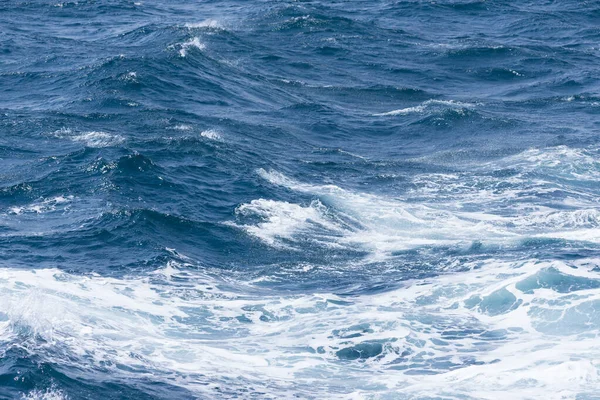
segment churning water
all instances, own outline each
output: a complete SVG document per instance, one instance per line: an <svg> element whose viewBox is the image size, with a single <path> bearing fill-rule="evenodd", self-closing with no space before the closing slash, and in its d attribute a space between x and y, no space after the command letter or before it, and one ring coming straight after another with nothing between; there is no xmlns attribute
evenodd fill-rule
<svg viewBox="0 0 600 400"><path fill-rule="evenodd" d="M599 399L600 371L600 4L593 1L315 1L3 0L0 9L0 399L475 399Z"/></svg>

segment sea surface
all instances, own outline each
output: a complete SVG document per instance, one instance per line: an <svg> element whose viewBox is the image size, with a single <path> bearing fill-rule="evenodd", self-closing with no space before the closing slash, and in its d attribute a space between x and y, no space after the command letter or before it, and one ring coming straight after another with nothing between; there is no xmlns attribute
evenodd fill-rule
<svg viewBox="0 0 600 400"><path fill-rule="evenodd" d="M600 399L600 2L572 0L475 1L465 0L405 1L143 0L1 0L0 5L0 399L50 400L309 399Z"/></svg>

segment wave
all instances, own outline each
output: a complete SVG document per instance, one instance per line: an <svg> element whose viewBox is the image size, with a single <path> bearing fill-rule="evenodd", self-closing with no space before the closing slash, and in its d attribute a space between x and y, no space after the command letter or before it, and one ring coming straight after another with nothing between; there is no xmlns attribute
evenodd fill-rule
<svg viewBox="0 0 600 400"><path fill-rule="evenodd" d="M192 126L185 124L180 124L170 127L170 129L178 130L183 131L188 131L193 129Z"/></svg>
<svg viewBox="0 0 600 400"><path fill-rule="evenodd" d="M60 138L66 138L74 142L81 143L90 148L100 148L116 146L123 143L126 140L121 135L98 131L93 131L78 133L73 132L71 129L66 128L62 128L54 133L54 136Z"/></svg>
<svg viewBox="0 0 600 400"><path fill-rule="evenodd" d="M462 244L469 245L474 241L483 238L494 240L504 240L517 237L517 234L505 230L500 226L494 226L493 222L500 218L479 213L458 213L428 204L410 203L399 199L387 198L370 194L351 192L334 185L314 185L299 183L279 173L259 170L259 175L271 183L289 188L295 191L316 195L330 208L320 212L324 219L327 214L334 215L343 220L351 221L355 229L344 228L344 235L336 240L337 244L349 247L360 246L380 255L387 254L416 247L436 245L441 246ZM306 217L300 213L294 215L293 219L301 220ZM271 230L262 234L277 236L278 232ZM291 227L298 226L292 222Z"/></svg>
<svg viewBox="0 0 600 400"><path fill-rule="evenodd" d="M70 371L92 370L109 381L136 380L136 371L151 373L154 380L170 383L175 372L177 384L197 394L214 395L219 388L211 384L235 380L232 390L265 391L273 395L288 393L326 395L338 381L346 381L342 393L359 395L393 393L402 388L403 393L421 397L442 391L456 396L467 392L478 398L527 391L559 391L562 396L594 388L599 375L591 359L600 356L593 345L599 326L592 317L600 301L597 259L586 259L575 262L542 262L534 259L514 262L491 260L466 264L462 273L406 282L399 290L348 297L325 293L288 296L248 295L238 284L238 292L222 289L225 284L185 264L172 262L149 275L116 279L96 275L78 276L55 270L30 270L0 269L0 301L3 319L0 323L0 338L5 347L20 346L37 354L43 360L74 368ZM348 363L356 364L348 381ZM287 383L292 379L296 384L292 390Z"/></svg>
<svg viewBox="0 0 600 400"><path fill-rule="evenodd" d="M530 149L511 157L505 159L506 163L517 166L529 171L538 171L553 175L558 178L565 178L571 180L585 181L594 180L600 170L600 161L596 158L597 148L591 148L584 149L578 148L571 148L565 145L540 149L541 148Z"/></svg>
<svg viewBox="0 0 600 400"><path fill-rule="evenodd" d="M393 116L417 113L422 113L426 111L434 112L438 112L449 109L456 111L460 111L473 108L478 104L461 102L453 100L441 100L431 99L419 104L421 105L391 111L382 113L372 114L375 116Z"/></svg>
<svg viewBox="0 0 600 400"><path fill-rule="evenodd" d="M198 37L194 37L188 41L183 43L179 45L179 55L182 57L186 57L187 53L188 53L189 49L194 48L199 50L203 50L207 47L206 46Z"/></svg>
<svg viewBox="0 0 600 400"><path fill-rule="evenodd" d="M38 202L24 206L14 206L9 208L8 211L11 214L19 215L25 213L31 213L40 214L57 210L57 206L61 206L69 203L73 200L74 196L70 195L65 196L58 196L51 198L42 200Z"/></svg>
<svg viewBox="0 0 600 400"><path fill-rule="evenodd" d="M301 183L275 171L258 170L258 175L272 184L319 198L307 205L261 199L239 206L236 212L245 217L251 216L258 221L248 220L238 226L270 245L300 246L307 240L327 246L350 248L358 246L376 255L383 255L422 246L470 246L479 241L494 246L516 246L532 238L555 238L598 243L598 209L592 193L588 195L587 208L582 208L581 189L577 187L553 186L542 180L531 179L531 173L540 170L564 173L571 172L573 178L579 179L591 177L595 166L595 160L579 151L562 148L550 148L541 155L539 150L531 150L496 161L481 168L482 175L442 174L417 175L414 179L415 189L398 198L350 191L334 185L318 185ZM560 190L565 193L562 204L556 200L553 206L542 203L546 193L554 193ZM502 175L489 175L489 171L507 164L517 169L508 179ZM565 153L569 158L569 166L563 166ZM579 200L577 204L571 201L568 193Z"/></svg>
<svg viewBox="0 0 600 400"><path fill-rule="evenodd" d="M0 226L3 231L0 235L0 239L19 238L48 237L54 235L62 235L82 229L100 214L105 205L100 199L82 199L73 195L64 194L47 198L38 199L32 202L19 202L0 212Z"/></svg>
<svg viewBox="0 0 600 400"><path fill-rule="evenodd" d="M201 29L206 28L204 29L222 30L224 29L223 25L220 21L213 19L207 19L202 21L194 23L188 22L190 23L185 23L185 27L189 29Z"/></svg>
<svg viewBox="0 0 600 400"><path fill-rule="evenodd" d="M21 400L68 400L68 396L65 395L63 391L55 388L49 388L45 390L35 390L31 391L25 395L22 396Z"/></svg>
<svg viewBox="0 0 600 400"><path fill-rule="evenodd" d="M219 141L223 139L221 134L217 131L213 129L209 129L201 132L200 135L205 138L212 140Z"/></svg>
<svg viewBox="0 0 600 400"><path fill-rule="evenodd" d="M243 217L259 218L260 222L255 225L232 225L242 228L250 234L256 236L270 245L286 247L285 241L291 241L299 235L303 235L304 240L322 244L334 246L331 240L333 236L341 236L348 227L341 221L336 221L328 212L327 208L320 201L313 201L309 206L303 206L286 202L259 199L237 207L236 214Z"/></svg>
<svg viewBox="0 0 600 400"><path fill-rule="evenodd" d="M594 398L600 385L600 208L597 118L598 11L573 1L515 4L466 0L447 2L228 2L225 8L213 2L65 2L59 8L45 2L0 1L1 40L0 153L0 312L1 398L47 399L333 398L374 399L409 398Z"/></svg>

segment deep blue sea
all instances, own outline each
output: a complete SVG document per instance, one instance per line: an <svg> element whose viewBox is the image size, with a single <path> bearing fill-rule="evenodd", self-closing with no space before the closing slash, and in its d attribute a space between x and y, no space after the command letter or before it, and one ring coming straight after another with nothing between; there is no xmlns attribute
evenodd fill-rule
<svg viewBox="0 0 600 400"><path fill-rule="evenodd" d="M600 1L354 0L350 1L232 0L0 0L0 399L47 400L332 399L600 399Z"/></svg>

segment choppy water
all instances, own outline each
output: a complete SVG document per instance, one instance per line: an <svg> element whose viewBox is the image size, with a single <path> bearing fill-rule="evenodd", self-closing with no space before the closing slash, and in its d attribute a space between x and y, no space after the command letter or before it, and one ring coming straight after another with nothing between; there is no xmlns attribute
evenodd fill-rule
<svg viewBox="0 0 600 400"><path fill-rule="evenodd" d="M600 386L600 67L600 3L577 1L307 1L82 0L73 2L3 0L0 9L0 399L434 399L594 399Z"/></svg>

